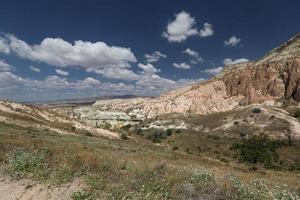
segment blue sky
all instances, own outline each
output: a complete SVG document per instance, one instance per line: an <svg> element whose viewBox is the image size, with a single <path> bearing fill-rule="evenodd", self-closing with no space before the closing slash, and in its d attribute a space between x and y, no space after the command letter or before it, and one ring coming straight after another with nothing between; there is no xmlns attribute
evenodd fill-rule
<svg viewBox="0 0 300 200"><path fill-rule="evenodd" d="M186 0L151 1L93 0L86 1L80 0L51 0L29 1L3 0L0 4L0 99L11 99L20 101L29 100L47 100L112 95L132 94L141 95L157 95L163 92L212 77L225 65L235 62L257 59L273 48L289 39L300 31L300 2L296 0L275 1L267 0L256 1L236 0L219 1L213 0L206 1Z"/></svg>

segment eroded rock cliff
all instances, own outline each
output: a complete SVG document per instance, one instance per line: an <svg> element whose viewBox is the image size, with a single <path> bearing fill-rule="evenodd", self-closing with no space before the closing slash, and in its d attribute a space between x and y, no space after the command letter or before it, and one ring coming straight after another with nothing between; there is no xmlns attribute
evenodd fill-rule
<svg viewBox="0 0 300 200"><path fill-rule="evenodd" d="M300 33L287 42L271 51L259 60L255 61L241 63L224 67L220 74L212 79L163 94L159 97L155 98L142 98L127 100L107 101L99 101L94 105L90 107L76 109L75 113L83 118L98 125L100 120L101 124L113 121L123 124L130 121L142 120L146 118L151 118L162 114L171 113L192 113L205 114L214 112L227 111L243 106L255 103L277 105L288 99L296 102L300 102ZM112 116L112 119L108 119L107 115Z"/></svg>

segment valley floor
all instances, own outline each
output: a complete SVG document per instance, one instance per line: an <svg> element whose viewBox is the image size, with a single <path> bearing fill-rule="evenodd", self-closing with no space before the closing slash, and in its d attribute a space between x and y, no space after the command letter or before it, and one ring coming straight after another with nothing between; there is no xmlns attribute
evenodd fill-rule
<svg viewBox="0 0 300 200"><path fill-rule="evenodd" d="M0 123L0 158L2 172L0 176L0 199L6 200L23 199L73 199L77 200L84 199L150 199L229 199L273 199L282 193L287 193L288 197L294 197L298 199L300 191L300 174L298 170L279 170L259 168L255 169L245 164L239 163L231 157L229 149L230 143L226 138L214 138L204 133L188 132L174 133L160 143L153 143L152 141L139 136L131 136L127 139L121 140L117 139L113 140L102 137L60 135L51 131L46 133L39 129L19 127L15 125ZM297 142L294 147L283 154L290 152L297 152L300 146ZM256 184L261 184L264 189L258 188ZM175 142L179 150L174 150Z"/></svg>

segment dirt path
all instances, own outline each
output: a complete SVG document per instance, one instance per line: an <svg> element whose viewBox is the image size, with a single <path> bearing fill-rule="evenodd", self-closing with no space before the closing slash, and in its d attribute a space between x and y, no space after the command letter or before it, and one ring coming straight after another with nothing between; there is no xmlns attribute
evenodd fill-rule
<svg viewBox="0 0 300 200"><path fill-rule="evenodd" d="M55 187L47 185L41 184L25 179L20 180L16 181L12 181L9 177L0 173L0 200L66 200L70 199L70 196L73 192L80 191L81 188L83 188L83 184L78 180L76 180L71 183L65 184L58 187Z"/></svg>

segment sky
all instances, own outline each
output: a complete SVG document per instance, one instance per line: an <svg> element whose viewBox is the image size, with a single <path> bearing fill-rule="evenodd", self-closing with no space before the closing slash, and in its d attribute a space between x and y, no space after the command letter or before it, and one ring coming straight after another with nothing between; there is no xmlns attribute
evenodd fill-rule
<svg viewBox="0 0 300 200"><path fill-rule="evenodd" d="M39 0L1 0L0 5L0 99L9 99L17 101L36 101L94 97L109 95L123 95L128 94L146 96L155 96L168 91L208 79L216 75L224 66L235 63L258 59L271 50L300 32L300 1L296 0L228 0L224 1L210 0L150 0Z"/></svg>

